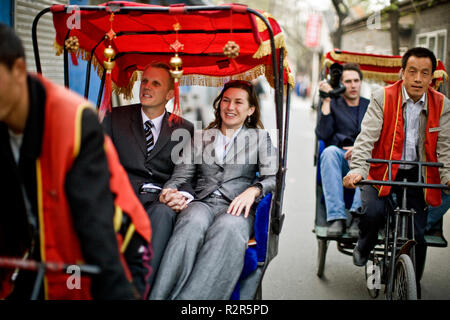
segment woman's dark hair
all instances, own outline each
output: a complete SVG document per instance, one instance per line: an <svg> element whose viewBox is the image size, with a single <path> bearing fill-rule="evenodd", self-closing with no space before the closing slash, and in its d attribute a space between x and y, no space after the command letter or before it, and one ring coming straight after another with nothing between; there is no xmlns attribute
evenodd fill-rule
<svg viewBox="0 0 450 320"><path fill-rule="evenodd" d="M220 104L222 100L224 94L227 89L232 88L237 88L245 90L248 94L248 102L250 107L254 107L255 109L252 115L246 120L244 124L249 128L257 128L264 129L263 125L261 121L261 116L260 107L257 94L255 89L251 82L247 81L239 80L231 80L225 84L221 92L218 97L214 100L213 105L214 110L215 120L210 123L205 130L215 128L220 129L222 124L222 120L220 114Z"/></svg>
<svg viewBox="0 0 450 320"><path fill-rule="evenodd" d="M427 58L427 57L431 60L432 66L432 74L436 70L437 62L436 58L433 52L426 48L422 47L416 47L408 50L402 57L402 69L405 70L406 68L407 62L410 57L413 56L420 58Z"/></svg>
<svg viewBox="0 0 450 320"><path fill-rule="evenodd" d="M24 48L20 39L15 33L13 29L5 25L0 23L0 63L4 64L10 71L15 61L19 58L24 58L25 60L25 55Z"/></svg>

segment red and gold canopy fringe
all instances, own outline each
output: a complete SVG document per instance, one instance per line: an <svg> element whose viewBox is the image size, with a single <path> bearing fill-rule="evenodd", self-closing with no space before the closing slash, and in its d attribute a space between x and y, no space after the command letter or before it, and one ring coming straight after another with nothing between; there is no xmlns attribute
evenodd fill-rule
<svg viewBox="0 0 450 320"><path fill-rule="evenodd" d="M400 79L401 61L401 56L394 56L358 53L335 49L325 54L323 65L328 69L332 64L336 62L340 64L350 62L359 64L361 70L365 79L380 81L390 84L395 82ZM444 66L440 60L437 60L437 67L433 75L433 86L436 90L444 79L447 81L448 77Z"/></svg>
<svg viewBox="0 0 450 320"><path fill-rule="evenodd" d="M170 15L166 12L132 11L125 12L125 7L151 7L162 8L160 6L122 1L115 1L98 6L105 7L114 4L117 8L114 12L114 30L116 34L110 43L115 52L115 65L111 72L112 91L118 94L123 94L127 98L131 97L134 83L145 66L152 62L159 61L169 64L174 52L170 47L177 37L173 29L174 22L179 22L183 29L178 33L178 40L185 45L179 55L183 62L183 75L180 80L180 85L194 85L219 86L232 79L251 80L263 75L273 87L272 62L268 29L261 20L246 11L246 6L235 4L228 5L231 10L217 10L191 11L187 14L181 5L172 5L177 10L171 10ZM55 47L60 54L66 37L77 36L79 46L75 53L77 57L87 60L93 55L92 62L98 74L102 75L104 70L103 63L105 59L103 52L108 46L104 40L105 35L110 29L110 10L79 10L80 28L68 29L67 22L72 13L68 13L65 5L53 5L51 9L56 32ZM276 20L268 14L260 11L269 22L274 34L277 54L282 49L287 54L283 33ZM239 46L239 55L234 58L230 58L224 55L223 48L230 39L230 13L233 20L232 40ZM284 83L294 86L294 80L285 58L284 67Z"/></svg>

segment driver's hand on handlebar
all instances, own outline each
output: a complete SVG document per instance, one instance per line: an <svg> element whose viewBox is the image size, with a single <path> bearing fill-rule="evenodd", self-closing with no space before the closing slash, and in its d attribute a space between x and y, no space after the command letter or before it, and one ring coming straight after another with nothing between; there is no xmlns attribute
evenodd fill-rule
<svg viewBox="0 0 450 320"><path fill-rule="evenodd" d="M353 174L349 174L344 177L343 179L343 183L344 187L353 189L356 188L356 185L354 185L362 180L362 176L360 174L354 173Z"/></svg>

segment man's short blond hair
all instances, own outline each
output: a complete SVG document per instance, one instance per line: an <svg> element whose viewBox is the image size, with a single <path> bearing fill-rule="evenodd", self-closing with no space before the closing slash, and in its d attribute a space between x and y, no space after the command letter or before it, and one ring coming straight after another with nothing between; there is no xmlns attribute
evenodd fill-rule
<svg viewBox="0 0 450 320"><path fill-rule="evenodd" d="M168 74L169 78L169 89L173 89L174 87L174 77L173 79L170 73L171 68L170 67L167 63L163 62L154 61L146 65L143 70L143 74L147 69L152 68L157 68L166 70Z"/></svg>

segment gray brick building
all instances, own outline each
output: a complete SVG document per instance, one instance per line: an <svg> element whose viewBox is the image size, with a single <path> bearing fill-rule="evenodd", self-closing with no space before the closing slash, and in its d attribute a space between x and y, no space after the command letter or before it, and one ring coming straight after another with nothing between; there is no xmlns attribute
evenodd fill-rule
<svg viewBox="0 0 450 320"><path fill-rule="evenodd" d="M450 73L450 46L449 42L450 30L450 0L406 0L399 3L400 16L399 21L400 54L402 54L409 48L416 46L421 46L426 47L433 51L437 57L443 62L448 74ZM379 11L359 19L351 21L345 23L341 50L388 55L392 54L390 32L390 26L388 16L386 10ZM447 85L447 96L449 93L450 85Z"/></svg>

